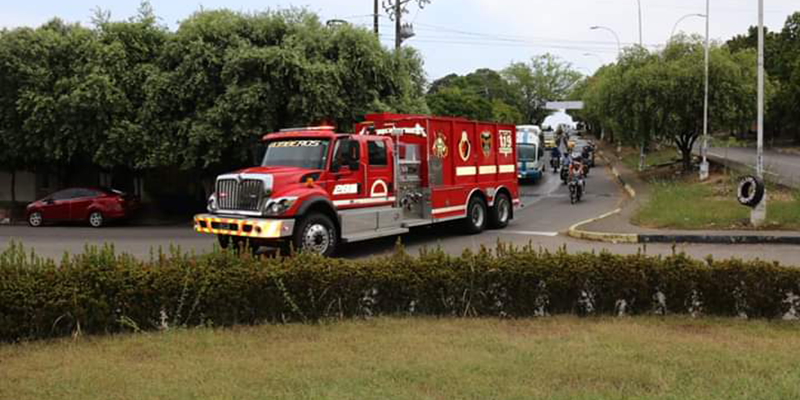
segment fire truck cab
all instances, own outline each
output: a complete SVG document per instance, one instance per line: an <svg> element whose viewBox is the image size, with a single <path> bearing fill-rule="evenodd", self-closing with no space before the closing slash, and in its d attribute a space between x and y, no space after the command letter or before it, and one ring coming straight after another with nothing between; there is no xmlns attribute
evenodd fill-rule
<svg viewBox="0 0 800 400"><path fill-rule="evenodd" d="M333 127L321 127L288 129L265 136L266 152L261 166L246 169L217 177L215 189L208 202L208 213L194 216L194 229L200 233L217 235L222 247L249 241L251 247L276 245L331 255L340 243L353 242L406 233L410 228L461 219L467 233L478 233L487 228L504 228L513 217L514 209L520 206L516 169L515 126L417 115L376 114L366 116L366 121L356 125L354 134L336 133Z"/></svg>

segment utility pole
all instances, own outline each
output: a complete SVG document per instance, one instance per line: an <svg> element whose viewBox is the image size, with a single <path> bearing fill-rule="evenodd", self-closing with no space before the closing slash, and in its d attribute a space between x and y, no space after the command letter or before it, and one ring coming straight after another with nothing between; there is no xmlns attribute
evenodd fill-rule
<svg viewBox="0 0 800 400"><path fill-rule="evenodd" d="M702 161L700 167L700 180L706 180L709 176L709 164L707 159L708 147L708 133L709 123L708 119L709 105L709 37L710 15L710 0L706 0L706 22L705 55L705 70L704 105L703 139L701 150Z"/></svg>
<svg viewBox="0 0 800 400"><path fill-rule="evenodd" d="M763 21L764 17L763 4L763 0L759 0L759 7L758 16L759 20L758 33L758 117L757 123L758 127L757 162L757 176L763 183L764 177L763 142L764 124L764 42L764 30ZM767 194L765 189L764 197L751 213L751 222L754 226L759 227L765 223L767 211L766 207L767 201Z"/></svg>
<svg viewBox="0 0 800 400"><path fill-rule="evenodd" d="M414 36L413 28L410 24L402 25L402 14L407 12L406 5L413 1L417 3L420 9L424 9L425 5L429 4L432 0L383 0L383 6L391 18L393 18L395 22L395 49L399 50L404 40Z"/></svg>
<svg viewBox="0 0 800 400"><path fill-rule="evenodd" d="M403 39L401 36L401 30L402 26L401 23L402 11L401 6L402 8L401 0L394 0L395 4L395 14L394 12L395 18L395 49L399 50L402 44Z"/></svg>
<svg viewBox="0 0 800 400"><path fill-rule="evenodd" d="M379 0L374 0L374 15L373 13L374 21L374 32L377 38L378 36L379 38Z"/></svg>

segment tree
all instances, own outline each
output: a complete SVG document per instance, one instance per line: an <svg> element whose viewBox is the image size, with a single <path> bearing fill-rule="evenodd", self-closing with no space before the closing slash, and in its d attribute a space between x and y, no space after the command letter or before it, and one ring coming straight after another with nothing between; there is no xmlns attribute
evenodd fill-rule
<svg viewBox="0 0 800 400"><path fill-rule="evenodd" d="M476 120L489 120L515 124L523 122L522 115L517 106L519 102L516 91L510 85L498 72L488 69L480 69L464 76L453 74L444 77L434 82L429 89L426 100L433 114L449 116L458 116Z"/></svg>
<svg viewBox="0 0 800 400"><path fill-rule="evenodd" d="M185 170L201 170L208 190L211 178L221 172L253 163L257 144L264 133L287 127L307 125L330 119L344 129L350 129L357 118L370 111L427 111L421 94L425 83L421 59L412 48L392 53L381 47L379 41L367 30L344 25L325 27L313 13L295 9L246 14L224 10L199 12L182 22L178 30L166 43L156 71L145 84L146 101L143 112L145 128L157 138L151 151L153 165L176 165Z"/></svg>
<svg viewBox="0 0 800 400"><path fill-rule="evenodd" d="M796 106L800 97L800 75L797 71L800 66L800 12L796 12L788 17L781 32L771 32L765 29L765 69L768 75L774 79L776 83L775 95L768 106L765 118L765 130L774 137L785 132L794 133L796 142L800 142L800 116L796 112ZM734 53L742 51L757 51L758 27L750 26L746 35L737 35L726 43L727 47Z"/></svg>
<svg viewBox="0 0 800 400"><path fill-rule="evenodd" d="M145 91L146 82L157 72L157 63L170 34L165 28L156 24L157 19L148 1L143 1L140 6L138 15L127 21L112 22L109 15L98 10L95 21L100 47L100 65L110 81L121 94L118 107L118 112L110 122L106 135L93 159L96 164L106 169L121 168L138 171L161 165L152 161L151 149L159 145L155 142L160 138L153 136L151 130L145 128L147 123L142 112L148 97Z"/></svg>
<svg viewBox="0 0 800 400"><path fill-rule="evenodd" d="M587 88L584 99L587 105L587 112L591 118L611 127L631 143L644 143L657 138L673 143L682 156L684 170L690 171L692 150L703 130L704 90L704 47L699 37L687 38L672 41L660 54L649 54L640 49L627 51L616 64L598 72ZM728 48L715 45L710 51L709 90L709 131L732 130L754 119L756 110L753 104L756 83L755 54L751 51L731 54ZM773 91L768 80L768 95Z"/></svg>
<svg viewBox="0 0 800 400"><path fill-rule="evenodd" d="M525 122L540 123L549 114L545 108L546 102L560 100L567 96L571 87L581 79L582 75L573 69L570 63L562 61L550 54L533 57L529 63L514 62L501 73L517 92L521 100L520 108Z"/></svg>

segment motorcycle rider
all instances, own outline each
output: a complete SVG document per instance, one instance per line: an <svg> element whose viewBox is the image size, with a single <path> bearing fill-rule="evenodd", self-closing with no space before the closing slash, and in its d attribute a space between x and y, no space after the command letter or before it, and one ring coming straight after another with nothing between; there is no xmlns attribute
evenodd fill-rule
<svg viewBox="0 0 800 400"><path fill-rule="evenodd" d="M553 169L553 172L557 172L559 165L561 161L561 150L560 152L559 146L556 146L551 149L550 164Z"/></svg>
<svg viewBox="0 0 800 400"><path fill-rule="evenodd" d="M581 185L581 189L585 191L585 179L584 181L585 171L584 160L580 154L575 154L572 159L572 162L569 167L569 180L570 182L573 178L578 179L579 184Z"/></svg>

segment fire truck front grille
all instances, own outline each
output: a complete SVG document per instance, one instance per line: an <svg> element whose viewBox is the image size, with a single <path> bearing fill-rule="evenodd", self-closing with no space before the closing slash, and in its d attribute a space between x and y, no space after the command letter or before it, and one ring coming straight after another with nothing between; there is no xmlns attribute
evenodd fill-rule
<svg viewBox="0 0 800 400"><path fill-rule="evenodd" d="M263 185L262 181L258 180L247 179L239 181L232 179L223 179L217 181L218 205L221 210L244 211L260 211L260 206L263 194Z"/></svg>

